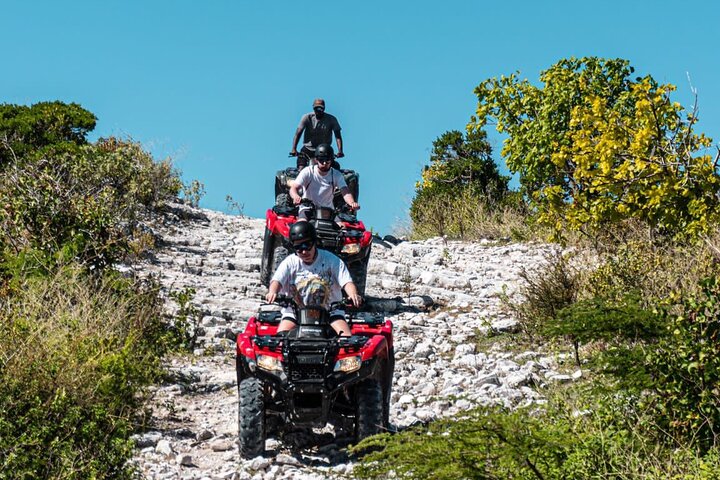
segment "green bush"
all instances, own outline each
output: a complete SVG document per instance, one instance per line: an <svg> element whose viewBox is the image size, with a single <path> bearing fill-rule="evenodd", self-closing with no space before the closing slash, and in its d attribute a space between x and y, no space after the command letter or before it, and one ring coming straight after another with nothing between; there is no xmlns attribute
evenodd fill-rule
<svg viewBox="0 0 720 480"><path fill-rule="evenodd" d="M46 149L9 164L0 178L0 204L5 206L0 212L0 236L5 239L6 253L30 268L51 269L53 265L75 260L94 268L106 266L122 258L132 251L133 242L138 241L138 220L167 200L175 197L179 191L181 183L168 162L157 163L135 143L110 138L100 140L95 144L82 146L73 154Z"/></svg>
<svg viewBox="0 0 720 480"><path fill-rule="evenodd" d="M662 427L673 435L704 450L717 445L720 440L720 278L712 277L702 281L700 294L683 299L679 312L665 311L667 334L655 345L648 349L647 362L649 370L654 380L653 395L650 399Z"/></svg>
<svg viewBox="0 0 720 480"><path fill-rule="evenodd" d="M70 152L87 143L87 134L95 128L97 118L93 114L75 103L67 104L57 101L52 102L41 102L30 106L6 104L0 105L0 171L8 164L23 158L27 155L42 151L48 148Z"/></svg>
<svg viewBox="0 0 720 480"><path fill-rule="evenodd" d="M161 372L159 359L169 346L161 319L156 287L139 285L113 273L97 279L88 277L76 268L66 268L53 276L26 279L19 290L0 304L0 478L81 478L130 477L131 470L125 464L131 452L129 435L142 401L142 388L158 378Z"/></svg>
<svg viewBox="0 0 720 480"><path fill-rule="evenodd" d="M576 392L552 399L544 408L538 406L512 411L497 407L479 408L456 417L438 420L427 425L411 428L393 435L384 434L366 439L351 450L362 458L352 473L362 479L398 478L413 479L545 479L646 479L650 480L683 479L715 479L720 472L720 457L716 448L703 455L677 444L670 447L655 443L647 431L658 427L653 417L637 409L632 398L616 395L588 399L585 406L575 398L587 399L587 393Z"/></svg>

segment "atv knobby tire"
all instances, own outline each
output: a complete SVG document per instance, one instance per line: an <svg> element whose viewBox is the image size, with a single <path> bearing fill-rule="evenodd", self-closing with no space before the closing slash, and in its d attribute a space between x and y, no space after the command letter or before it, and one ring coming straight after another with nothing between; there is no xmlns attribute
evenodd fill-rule
<svg viewBox="0 0 720 480"><path fill-rule="evenodd" d="M374 379L367 379L359 384L357 388L357 402L355 424L355 440L358 442L367 437L380 433L383 427L383 395L381 383Z"/></svg>
<svg viewBox="0 0 720 480"><path fill-rule="evenodd" d="M276 200L275 205L278 207L284 207L288 208L293 206L293 202L291 197L289 194L285 193L281 193L276 196Z"/></svg>
<svg viewBox="0 0 720 480"><path fill-rule="evenodd" d="M384 373L383 400L383 424L384 428L389 430L390 426L389 417L392 386L392 381L394 374L395 356L394 347L390 347L386 369Z"/></svg>
<svg viewBox="0 0 720 480"><path fill-rule="evenodd" d="M260 283L267 287L269 284L270 279L274 271L272 268L272 259L274 251L274 238L270 230L266 226L264 236L263 249L260 268Z"/></svg>
<svg viewBox="0 0 720 480"><path fill-rule="evenodd" d="M282 246L279 246L274 249L272 261L272 271L270 279L274 273L277 269L281 262L289 255L288 249Z"/></svg>
<svg viewBox="0 0 720 480"><path fill-rule="evenodd" d="M241 381L238 388L239 394L238 421L239 449L241 456L248 459L256 457L264 454L265 448L266 433L265 426L265 410L262 384L257 378L251 377Z"/></svg>

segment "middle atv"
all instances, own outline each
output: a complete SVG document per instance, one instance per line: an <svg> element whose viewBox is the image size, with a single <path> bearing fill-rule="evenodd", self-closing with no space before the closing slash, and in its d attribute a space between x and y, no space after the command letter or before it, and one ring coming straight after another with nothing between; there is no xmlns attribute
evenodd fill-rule
<svg viewBox="0 0 720 480"><path fill-rule="evenodd" d="M357 219L356 215L344 209L340 210L314 206L309 220L316 228L318 239L318 247L332 252L344 261L360 295L365 295L367 270L372 242L372 233L365 229L363 222ZM292 246L289 237L289 226L297 221L298 207L277 205L266 212L266 223L260 269L261 285L268 286L271 278L280 263L291 251ZM312 206L312 202L302 200L306 204Z"/></svg>
<svg viewBox="0 0 720 480"><path fill-rule="evenodd" d="M393 324L381 314L361 311L345 306L345 318L350 327L352 336L337 336L330 326L329 310L318 306L297 307L290 298L278 296L275 304L262 304L257 315L250 318L244 331L237 335L236 362L239 401L238 412L239 447L242 457L251 458L263 454L271 416L288 426L324 427L329 421L337 424L337 420L353 419L355 441L380 432L389 426L390 395L394 368ZM276 333L281 320L281 307L294 309L297 327L289 332Z"/></svg>

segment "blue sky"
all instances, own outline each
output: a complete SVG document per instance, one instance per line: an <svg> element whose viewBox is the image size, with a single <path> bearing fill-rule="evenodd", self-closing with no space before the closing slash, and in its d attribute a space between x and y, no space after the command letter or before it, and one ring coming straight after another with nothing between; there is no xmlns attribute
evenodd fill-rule
<svg viewBox="0 0 720 480"><path fill-rule="evenodd" d="M160 159L170 156L186 178L202 180L207 192L201 206L227 211L226 194L243 204L246 216L261 217L273 201L273 173L293 162L286 157L300 116L310 110L313 97L325 97L328 111L340 118L346 155L342 165L361 172L360 215L367 226L384 235L403 223L422 167L427 161L433 140L448 129L463 129L476 106L473 88L486 78L519 71L521 76L536 82L540 72L564 57L596 56L629 59L639 75L651 74L660 82L678 85L675 99L687 106L693 101L688 75L699 96L700 116L699 129L718 141L720 137L720 38L717 34L720 2L614 1L597 2L557 1L347 1L151 0L146 1L2 1L0 102L27 105L48 99L79 103L99 118L93 137L114 135L134 138ZM491 134L499 164L500 139Z"/></svg>

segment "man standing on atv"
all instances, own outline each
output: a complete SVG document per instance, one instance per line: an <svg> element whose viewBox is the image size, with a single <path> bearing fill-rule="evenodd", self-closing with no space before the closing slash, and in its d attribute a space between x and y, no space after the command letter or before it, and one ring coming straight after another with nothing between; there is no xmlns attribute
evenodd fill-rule
<svg viewBox="0 0 720 480"><path fill-rule="evenodd" d="M341 134L341 128L336 117L325 112L325 100L318 98L313 101L313 112L303 115L294 136L290 155L298 157L297 164L297 168L301 169L307 166L307 157L313 158L315 155L316 148L321 144L326 144L330 145L332 142L332 135L334 132L338 151L337 158L342 158L344 155ZM303 145L301 151L304 155L298 155L297 147L300 136L304 131Z"/></svg>
<svg viewBox="0 0 720 480"><path fill-rule="evenodd" d="M302 169L295 179L289 181L290 188L289 192L294 204L299 205L303 198L311 200L317 207L334 208L333 200L335 188L338 188L345 201L351 209L356 210L360 208L346 184L343 174L338 170L332 167L332 162L335 156L331 145L322 143L316 147L315 157L318 164ZM299 220L307 220L310 208L300 204L298 216ZM299 188L303 188L303 197L299 196Z"/></svg>
<svg viewBox="0 0 720 480"><path fill-rule="evenodd" d="M266 298L267 302L273 303L280 291L293 298L298 306L318 305L328 309L331 304L342 300L341 288L345 290L349 300L357 307L361 304L362 300L343 261L331 252L317 248L317 232L310 222L296 222L290 227L289 235L295 254L287 257L281 262L271 280ZM338 309L330 311L331 326L340 336L350 336L351 332L348 324L344 318L344 311ZM296 328L295 315L291 308L283 308L281 322L278 327L278 333Z"/></svg>

